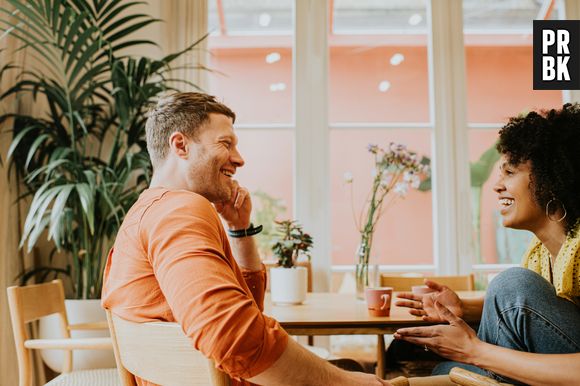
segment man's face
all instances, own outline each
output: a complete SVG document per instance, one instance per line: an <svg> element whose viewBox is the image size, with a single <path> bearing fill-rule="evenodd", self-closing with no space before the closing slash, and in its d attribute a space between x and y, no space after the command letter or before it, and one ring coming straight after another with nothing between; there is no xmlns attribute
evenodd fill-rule
<svg viewBox="0 0 580 386"><path fill-rule="evenodd" d="M222 114L210 113L210 119L199 129L197 140L190 139L188 144L190 148L188 175L188 181L193 191L203 196L213 203L229 201L234 193L235 185L233 178L237 168L244 165L244 161L237 149L237 137L234 133L232 119Z"/></svg>

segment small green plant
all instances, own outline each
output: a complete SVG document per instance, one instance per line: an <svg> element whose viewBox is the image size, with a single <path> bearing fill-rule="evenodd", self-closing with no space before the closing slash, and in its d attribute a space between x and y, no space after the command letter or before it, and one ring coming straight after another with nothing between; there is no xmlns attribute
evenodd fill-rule
<svg viewBox="0 0 580 386"><path fill-rule="evenodd" d="M308 253L313 244L313 238L308 234L303 232L302 226L291 220L286 220L282 221L276 221L278 234L278 237L272 245L272 250L277 258L279 267L292 268L302 252L310 261L310 256Z"/></svg>

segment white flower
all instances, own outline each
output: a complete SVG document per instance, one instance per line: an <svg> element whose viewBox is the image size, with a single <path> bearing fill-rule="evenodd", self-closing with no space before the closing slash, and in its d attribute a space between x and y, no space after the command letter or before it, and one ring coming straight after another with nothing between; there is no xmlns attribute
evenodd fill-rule
<svg viewBox="0 0 580 386"><path fill-rule="evenodd" d="M399 195L401 197L405 197L408 192L409 187L408 183L403 182L399 182L397 183L396 183L393 189L395 193Z"/></svg>
<svg viewBox="0 0 580 386"><path fill-rule="evenodd" d="M392 174L385 173L384 172L380 182L381 187L386 188L391 182L393 178Z"/></svg>
<svg viewBox="0 0 580 386"><path fill-rule="evenodd" d="M352 173L347 171L343 175L343 179L344 183L352 183L353 181L353 175Z"/></svg>
<svg viewBox="0 0 580 386"><path fill-rule="evenodd" d="M403 176L403 180L406 182L411 182L413 180L414 176L414 172L412 171L405 171Z"/></svg>
<svg viewBox="0 0 580 386"><path fill-rule="evenodd" d="M414 175L412 178L411 183L411 187L414 189L418 189L421 183L421 180L419 176L418 175Z"/></svg>
<svg viewBox="0 0 580 386"><path fill-rule="evenodd" d="M378 172L376 168L372 168L371 173L371 177L375 178L377 176Z"/></svg>

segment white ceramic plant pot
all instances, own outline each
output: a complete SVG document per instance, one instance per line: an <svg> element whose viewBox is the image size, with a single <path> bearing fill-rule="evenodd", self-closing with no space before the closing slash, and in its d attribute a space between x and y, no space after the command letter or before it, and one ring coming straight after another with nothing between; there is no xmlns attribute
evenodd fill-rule
<svg viewBox="0 0 580 386"><path fill-rule="evenodd" d="M65 303L69 324L87 323L92 322L106 321L106 315L100 304L100 299L91 300L65 300ZM112 368L116 367L113 350L75 350L73 353L73 370L104 368ZM50 338L61 338L58 315L51 315L40 320L39 325L39 336L41 339ZM64 352L60 350L41 350L41 354L43 361L54 371L61 373L64 359ZM108 328L101 330L75 330L71 331L71 338L105 337L110 336Z"/></svg>
<svg viewBox="0 0 580 386"><path fill-rule="evenodd" d="M270 269L270 281L272 302L278 304L302 304L306 298L307 288L307 282L308 272L306 267L293 267L291 268L278 267Z"/></svg>

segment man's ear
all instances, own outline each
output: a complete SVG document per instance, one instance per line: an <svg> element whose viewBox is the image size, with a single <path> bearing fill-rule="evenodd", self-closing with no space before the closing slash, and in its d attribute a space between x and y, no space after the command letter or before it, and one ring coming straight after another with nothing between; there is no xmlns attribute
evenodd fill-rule
<svg viewBox="0 0 580 386"><path fill-rule="evenodd" d="M171 152L177 156L181 158L186 158L190 149L189 148L188 140L186 136L182 133L178 132L171 133L169 140L169 144Z"/></svg>

